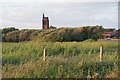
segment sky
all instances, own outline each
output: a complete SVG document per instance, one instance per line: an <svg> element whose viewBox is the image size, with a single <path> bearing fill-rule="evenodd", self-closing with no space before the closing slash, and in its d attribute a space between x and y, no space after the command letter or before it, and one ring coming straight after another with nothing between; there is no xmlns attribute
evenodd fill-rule
<svg viewBox="0 0 120 80"><path fill-rule="evenodd" d="M42 27L42 16L44 12L45 16L49 17L50 23L50 25L52 25L56 27L75 27L88 26L101 25L105 28L118 28L118 0L97 0L86 0L82 1L78 0L74 0L74 3L73 0L48 0L20 0L22 1L14 0L1 0L0 7L0 28L10 27L14 27L20 29L41 29Z"/></svg>

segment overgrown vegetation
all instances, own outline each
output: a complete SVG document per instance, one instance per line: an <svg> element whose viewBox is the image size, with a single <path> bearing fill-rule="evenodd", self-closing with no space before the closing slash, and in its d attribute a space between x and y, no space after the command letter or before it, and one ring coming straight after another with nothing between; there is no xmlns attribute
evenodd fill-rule
<svg viewBox="0 0 120 80"><path fill-rule="evenodd" d="M3 72L3 78L47 78L91 78L89 77L96 78L101 78L106 77L113 78L118 77L117 72L118 74L118 62L117 64L118 58L118 42L114 41L106 42L97 42L89 40L88 41L82 42L43 42L39 41L35 42L31 41L32 42L11 43L3 43L2 55L3 67L2 74ZM104 54L103 61L101 62L99 62L99 47L102 45L104 49ZM43 49L46 48L47 50L47 60L45 61L42 60L43 53Z"/></svg>
<svg viewBox="0 0 120 80"><path fill-rule="evenodd" d="M24 29L26 30L20 30L13 28L5 28L1 30L2 34L3 45L2 48L2 68L3 78L114 78L118 77L117 72L118 74L118 46L118 42L116 41L96 41L104 36L100 35L106 30L100 26L85 26L87 27L71 28L61 28L57 29L39 30L30 30ZM99 60L99 50L100 46L103 46L104 51L104 55L103 60L101 63ZM43 61L43 49L47 49L46 57L46 61ZM13 42L12 43L8 43L6 42L8 42ZM13 43L14 42L16 42L18 43Z"/></svg>
<svg viewBox="0 0 120 80"><path fill-rule="evenodd" d="M63 28L55 29L41 30L43 29L39 30L30 30L24 29L26 30L20 30L13 28L3 28L2 31L2 41L5 42L18 42L27 41L38 40L44 42L63 42L78 41L83 41L87 39L92 39L96 40L103 37L102 36L101 34L104 32L104 28L103 30L102 26L85 26L87 27L71 28Z"/></svg>

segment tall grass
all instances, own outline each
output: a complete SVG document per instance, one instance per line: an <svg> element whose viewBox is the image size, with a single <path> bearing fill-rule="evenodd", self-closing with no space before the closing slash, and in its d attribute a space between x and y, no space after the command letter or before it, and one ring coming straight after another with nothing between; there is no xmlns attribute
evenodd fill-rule
<svg viewBox="0 0 120 80"><path fill-rule="evenodd" d="M117 75L117 73L116 73L118 65L117 66L118 56L117 57L118 49L118 43L116 42L61 42L34 42L30 41L32 42L11 43L3 43L2 55L3 71L3 77L38 77L42 78L49 77L55 78L53 77L66 77L64 78L71 77L78 77L76 78L84 77L88 77L89 74L92 77L96 77L95 74L95 73L99 73L99 77L105 77L107 76L112 77L110 76L116 77ZM104 50L104 53L103 62L100 63L99 60L99 50L100 46L103 46ZM46 48L47 50L47 61L45 62L44 63L42 59L43 53L43 49ZM96 71L92 69L95 67L97 68Z"/></svg>
<svg viewBox="0 0 120 80"><path fill-rule="evenodd" d="M23 62L28 61L32 59L36 60L40 60L39 59L43 54L43 49L46 48L47 50L47 56L55 56L60 55L69 56L73 56L81 54L99 54L99 47L102 45L104 48L104 54L113 55L118 52L118 45L117 47L118 43L116 42L93 42L91 43L87 42L89 43L77 42L62 42L64 43L57 42L53 43L55 42L24 42L20 43L3 43L3 47L2 51L3 57L3 65L6 64L18 64L22 61Z"/></svg>

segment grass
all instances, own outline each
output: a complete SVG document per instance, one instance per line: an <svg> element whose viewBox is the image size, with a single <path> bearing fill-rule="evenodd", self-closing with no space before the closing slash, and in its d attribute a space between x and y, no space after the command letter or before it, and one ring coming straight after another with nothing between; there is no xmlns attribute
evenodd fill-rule
<svg viewBox="0 0 120 80"><path fill-rule="evenodd" d="M113 77L117 77L118 68L118 62L117 64L118 58L118 42L74 42L34 42L30 41L32 42L11 43L3 43L2 56L3 74L3 78L19 78L23 77L28 78L36 78L34 77L41 78L82 78L93 77L91 78L100 77L109 77L109 78ZM104 50L104 55L103 59L105 59L101 62L99 62L99 50L100 46L103 46ZM43 49L46 48L47 50L47 60L44 62L42 59L43 53ZM100 75L95 75L98 74Z"/></svg>

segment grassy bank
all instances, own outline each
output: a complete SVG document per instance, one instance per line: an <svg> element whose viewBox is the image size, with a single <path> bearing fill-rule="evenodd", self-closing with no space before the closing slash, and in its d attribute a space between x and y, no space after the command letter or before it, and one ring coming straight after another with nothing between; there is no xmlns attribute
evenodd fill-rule
<svg viewBox="0 0 120 80"><path fill-rule="evenodd" d="M2 51L3 57L2 55L3 65L3 77L27 77L49 78L55 78L53 77L61 78L59 77L68 78L78 78L95 77L117 77L117 69L118 65L117 63L118 59L117 55L118 51L118 43L116 42L61 42L22 42L20 43L3 43L3 47ZM100 46L103 46L104 50L104 53L103 62L99 62L99 50ZM42 59L43 53L43 49L46 48L47 50L47 60L44 62Z"/></svg>

